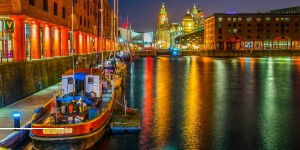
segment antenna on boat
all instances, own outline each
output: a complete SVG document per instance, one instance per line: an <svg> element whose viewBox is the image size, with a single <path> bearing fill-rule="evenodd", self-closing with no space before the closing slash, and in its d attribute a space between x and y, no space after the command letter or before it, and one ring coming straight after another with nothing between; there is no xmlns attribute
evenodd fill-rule
<svg viewBox="0 0 300 150"><path fill-rule="evenodd" d="M125 98L125 93L124 95L124 108L125 116L127 115L127 111L126 113L127 107L127 102Z"/></svg>

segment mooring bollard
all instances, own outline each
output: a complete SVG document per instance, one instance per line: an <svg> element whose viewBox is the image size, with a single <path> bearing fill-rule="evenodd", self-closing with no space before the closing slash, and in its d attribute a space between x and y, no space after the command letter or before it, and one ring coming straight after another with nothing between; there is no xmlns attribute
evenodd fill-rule
<svg viewBox="0 0 300 150"><path fill-rule="evenodd" d="M14 128L20 128L20 113L15 113L13 114L14 122ZM14 130L18 130L20 129L16 129Z"/></svg>

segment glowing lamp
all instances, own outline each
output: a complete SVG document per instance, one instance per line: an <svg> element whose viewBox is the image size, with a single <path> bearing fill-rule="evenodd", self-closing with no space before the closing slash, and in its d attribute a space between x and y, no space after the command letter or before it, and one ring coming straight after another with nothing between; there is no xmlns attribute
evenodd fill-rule
<svg viewBox="0 0 300 150"><path fill-rule="evenodd" d="M20 113L17 112L13 114L14 122L14 128L20 128Z"/></svg>

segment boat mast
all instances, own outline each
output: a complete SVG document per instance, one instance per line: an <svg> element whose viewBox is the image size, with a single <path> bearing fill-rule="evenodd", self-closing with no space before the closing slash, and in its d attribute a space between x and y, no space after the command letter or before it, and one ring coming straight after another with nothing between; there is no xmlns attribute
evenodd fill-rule
<svg viewBox="0 0 300 150"><path fill-rule="evenodd" d="M74 15L75 17L74 12L74 0L72 0L72 19L71 17L72 21L72 28L71 26L72 40L71 48L72 50L72 55L73 63L72 61L73 65L73 91L75 95L75 70L74 72L75 68L75 59L74 52L75 54L74 45Z"/></svg>
<svg viewBox="0 0 300 150"><path fill-rule="evenodd" d="M104 43L103 45L104 39L104 35L103 31L104 33L103 27L104 19L103 21L104 14L103 16L104 9L103 4L103 0L99 0L101 1L100 5L101 3L101 10L100 8L101 16L101 39L102 37L101 41L102 53L101 58L102 56L102 65L104 65L103 52L104 54L104 45L103 47Z"/></svg>

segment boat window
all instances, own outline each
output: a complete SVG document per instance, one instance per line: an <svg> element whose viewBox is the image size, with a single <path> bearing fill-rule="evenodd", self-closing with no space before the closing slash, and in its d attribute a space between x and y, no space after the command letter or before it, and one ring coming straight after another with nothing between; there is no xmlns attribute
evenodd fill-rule
<svg viewBox="0 0 300 150"><path fill-rule="evenodd" d="M93 77L88 77L88 84L93 84Z"/></svg>
<svg viewBox="0 0 300 150"><path fill-rule="evenodd" d="M72 77L68 77L68 84L73 84L73 78Z"/></svg>

